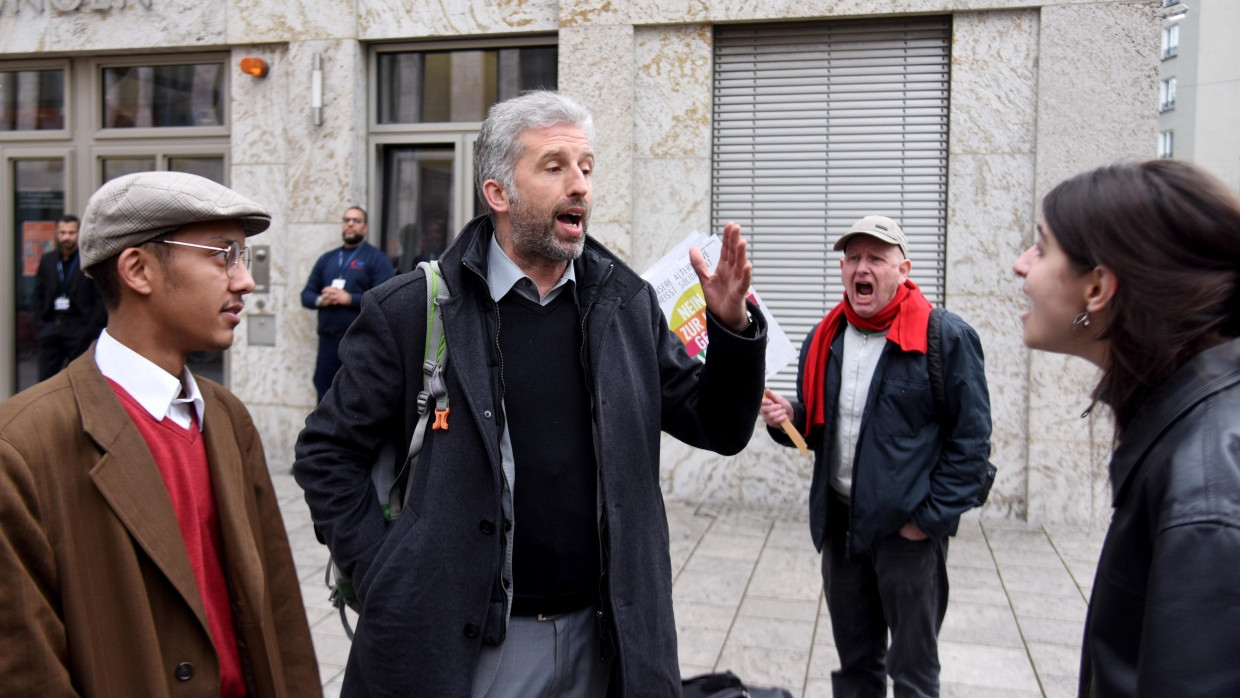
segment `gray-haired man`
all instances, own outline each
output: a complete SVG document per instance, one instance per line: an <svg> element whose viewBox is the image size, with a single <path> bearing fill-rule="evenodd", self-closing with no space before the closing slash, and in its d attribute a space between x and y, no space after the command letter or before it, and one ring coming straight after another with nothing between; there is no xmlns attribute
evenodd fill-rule
<svg viewBox="0 0 1240 698"><path fill-rule="evenodd" d="M370 481L369 466L384 440L403 450L416 421L425 333L425 280L421 272L400 276L370 292L340 351L344 366L299 438L294 473L305 492L314 520L354 585L364 609L346 669L343 695L600 696L611 686L618 696L679 696L681 691L672 608L668 531L659 485L660 429L692 445L731 454L746 446L754 426L764 378L765 327L758 311L744 301L751 275L738 225L725 227L721 258L713 276L696 250L691 256L706 296L710 351L705 365L691 360L663 317L651 286L586 233L592 205L592 117L578 102L539 91L497 105L491 109L476 145L477 186L491 212L468 223L440 261L452 298L442 309L448 348L449 429L429 431L405 512L395 525L386 524Z"/></svg>
<svg viewBox="0 0 1240 698"><path fill-rule="evenodd" d="M822 574L841 668L833 673L833 694L839 697L882 698L890 674L898 698L938 696L939 685L937 637L948 602L947 548L962 513L981 503L987 476L991 422L982 351L977 333L960 318L943 310L934 324L931 305L908 276L911 269L906 236L894 220L872 214L861 219L835 241L834 249L844 253L840 265L845 297L808 335L802 347L796 404L772 392L763 400L762 414L771 436L781 444L792 445L779 425L787 418L803 433L816 456L810 494L810 527L814 543L822 553ZM941 361L942 395L936 396L930 361ZM938 351L931 357L930 332L939 329Z"/></svg>

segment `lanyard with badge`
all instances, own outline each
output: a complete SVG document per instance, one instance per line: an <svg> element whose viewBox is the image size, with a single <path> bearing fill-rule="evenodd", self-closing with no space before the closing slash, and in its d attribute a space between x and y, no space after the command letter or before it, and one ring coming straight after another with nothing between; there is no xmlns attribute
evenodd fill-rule
<svg viewBox="0 0 1240 698"><path fill-rule="evenodd" d="M68 286L77 267L78 257L76 254L69 261L67 271L64 265L64 260L58 260L57 267L59 282L59 294L54 301L54 310L62 312L70 310L70 300L67 295L68 291Z"/></svg>
<svg viewBox="0 0 1240 698"><path fill-rule="evenodd" d="M339 265L338 276L331 283L332 288L344 289L346 284L345 276L345 272L349 265L362 247L359 245L350 255L346 261L344 257L343 248L338 253L338 259Z"/></svg>

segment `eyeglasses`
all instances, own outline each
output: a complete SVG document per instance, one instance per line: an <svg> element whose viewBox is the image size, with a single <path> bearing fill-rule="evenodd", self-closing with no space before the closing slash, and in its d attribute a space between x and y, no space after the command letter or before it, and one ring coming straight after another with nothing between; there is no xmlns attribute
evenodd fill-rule
<svg viewBox="0 0 1240 698"><path fill-rule="evenodd" d="M345 223L355 223L359 224L364 223L363 218L359 217L350 217L346 216L341 220Z"/></svg>
<svg viewBox="0 0 1240 698"><path fill-rule="evenodd" d="M204 245L171 240L154 240L151 242L157 242L202 249L211 250L222 256L224 260L227 277L232 278L239 263L248 269L250 266L252 249L248 247L242 247L240 242L233 241L225 248Z"/></svg>

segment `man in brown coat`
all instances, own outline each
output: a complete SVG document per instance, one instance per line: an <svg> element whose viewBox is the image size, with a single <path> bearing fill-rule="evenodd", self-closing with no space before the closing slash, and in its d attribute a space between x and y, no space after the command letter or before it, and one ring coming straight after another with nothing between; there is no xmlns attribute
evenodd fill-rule
<svg viewBox="0 0 1240 698"><path fill-rule="evenodd" d="M316 696L322 691L293 561L257 431L242 403L222 387L186 370L188 353L229 348L245 295L253 289L245 239L268 228L270 216L263 207L210 180L180 173L146 172L109 181L88 201L79 241L82 269L96 280L109 314L108 328L91 348L59 374L0 404L0 695L214 696Z"/></svg>

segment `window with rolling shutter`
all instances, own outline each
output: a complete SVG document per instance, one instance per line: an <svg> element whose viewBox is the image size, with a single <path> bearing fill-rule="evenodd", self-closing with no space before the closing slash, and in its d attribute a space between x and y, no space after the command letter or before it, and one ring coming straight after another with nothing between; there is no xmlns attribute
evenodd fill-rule
<svg viewBox="0 0 1240 698"><path fill-rule="evenodd" d="M913 279L933 303L942 303L944 279L951 25L950 16L717 26L714 40L712 228L718 230L731 219L744 227L754 268L754 285L795 346L843 295L837 254L830 246L855 220L872 213L895 218L908 236ZM791 395L795 387L795 362L768 381L771 387Z"/></svg>

